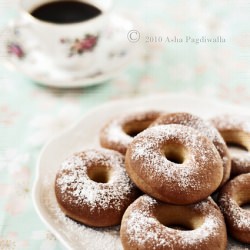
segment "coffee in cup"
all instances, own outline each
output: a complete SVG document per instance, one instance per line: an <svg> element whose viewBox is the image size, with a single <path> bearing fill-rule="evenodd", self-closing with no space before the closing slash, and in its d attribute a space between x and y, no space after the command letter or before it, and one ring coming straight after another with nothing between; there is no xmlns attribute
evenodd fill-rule
<svg viewBox="0 0 250 250"><path fill-rule="evenodd" d="M45 3L39 6L33 10L31 11L31 15L36 18L43 21L59 24L76 23L86 21L90 19L94 18L100 15L101 14L101 10L97 8L97 7L86 2L72 0L68 1L57 1Z"/></svg>

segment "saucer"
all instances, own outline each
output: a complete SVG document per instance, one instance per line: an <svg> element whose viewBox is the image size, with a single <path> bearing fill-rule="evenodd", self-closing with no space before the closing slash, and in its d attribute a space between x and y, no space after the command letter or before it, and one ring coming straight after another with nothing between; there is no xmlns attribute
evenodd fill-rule
<svg viewBox="0 0 250 250"><path fill-rule="evenodd" d="M0 45L0 55L4 62L8 67L24 74L34 81L43 85L52 87L69 88L89 86L102 83L113 78L128 66L128 64L142 53L142 48L137 44L129 42L127 38L127 35L130 30L138 29L139 22L133 18L125 14L111 14L103 35L102 43L100 47L102 56L96 59L96 62L87 70L72 70L60 67L53 63L53 60L43 52L31 34L30 26L22 20L12 21L0 34L0 40L3 41Z"/></svg>

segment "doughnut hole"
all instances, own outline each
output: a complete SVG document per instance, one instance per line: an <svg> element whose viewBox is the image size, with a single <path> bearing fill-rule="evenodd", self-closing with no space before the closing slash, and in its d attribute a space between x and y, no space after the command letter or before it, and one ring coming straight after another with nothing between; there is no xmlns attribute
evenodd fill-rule
<svg viewBox="0 0 250 250"><path fill-rule="evenodd" d="M229 148L238 148L239 150L250 151L250 134L247 133L242 131L226 131L221 133Z"/></svg>
<svg viewBox="0 0 250 250"><path fill-rule="evenodd" d="M149 127L152 122L152 120L148 121L137 121L129 122L123 125L123 131L128 135L131 137L134 137L141 132Z"/></svg>
<svg viewBox="0 0 250 250"><path fill-rule="evenodd" d="M172 162L176 164L183 164L187 157L187 152L186 148L182 145L178 144L168 144L170 145L166 145L163 151L164 156L168 159L167 160Z"/></svg>
<svg viewBox="0 0 250 250"><path fill-rule="evenodd" d="M188 207L181 206L167 205L168 206L161 205L155 209L154 214L156 218L160 223L169 228L175 229L176 230L180 230L184 231L193 230L201 226L204 222L204 217L200 214L190 210Z"/></svg>
<svg viewBox="0 0 250 250"><path fill-rule="evenodd" d="M232 151L236 151L240 152L238 151L244 152L248 152L247 148L239 144L235 143L226 143L229 150Z"/></svg>
<svg viewBox="0 0 250 250"><path fill-rule="evenodd" d="M242 209L247 210L250 212L250 201L242 205L241 206Z"/></svg>
<svg viewBox="0 0 250 250"><path fill-rule="evenodd" d="M92 166L88 169L87 174L92 181L99 183L108 183L110 179L112 173L111 168L106 166L100 165L96 165Z"/></svg>

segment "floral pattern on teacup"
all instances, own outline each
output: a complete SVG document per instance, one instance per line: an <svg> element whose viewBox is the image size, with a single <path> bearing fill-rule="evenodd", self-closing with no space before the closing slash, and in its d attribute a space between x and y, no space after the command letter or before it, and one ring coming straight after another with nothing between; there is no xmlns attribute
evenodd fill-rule
<svg viewBox="0 0 250 250"><path fill-rule="evenodd" d="M68 56L71 57L75 55L81 55L85 53L86 52L90 52L94 49L97 44L99 37L98 35L94 35L88 34L81 38L77 38L72 40L72 39L63 38L59 41L63 44L70 44L69 52Z"/></svg>
<svg viewBox="0 0 250 250"><path fill-rule="evenodd" d="M21 59L25 57L25 53L24 50L21 45L20 45L16 42L8 42L7 45L7 50L8 54L13 55L19 59Z"/></svg>

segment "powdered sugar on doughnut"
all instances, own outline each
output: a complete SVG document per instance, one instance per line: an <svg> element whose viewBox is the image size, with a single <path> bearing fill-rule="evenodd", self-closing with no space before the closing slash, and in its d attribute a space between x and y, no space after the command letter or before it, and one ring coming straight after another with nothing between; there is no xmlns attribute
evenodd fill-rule
<svg viewBox="0 0 250 250"><path fill-rule="evenodd" d="M188 192L192 192L195 190L199 190L203 184L203 177L205 178L209 171L210 170L204 171L204 176L200 173L199 169L206 166L206 164L217 164L219 157L217 150L213 146L204 148L204 140L201 139L202 135L193 129L185 126L172 124L173 125L162 125L150 128L144 131L137 137L133 143L131 156L132 160L143 162L139 168L138 172L143 171L144 168L147 168L147 176L153 180L161 181L161 175L167 176L169 182L175 182L179 187L179 188ZM156 150L164 141L172 139L178 137L178 139L187 148L192 148L195 154L190 153L188 156L187 161L191 161L194 163L192 167L181 164L177 167L171 167L171 163L164 157L159 157L160 152ZM150 168L147 166L154 166ZM200 175L200 178L196 177Z"/></svg>
<svg viewBox="0 0 250 250"><path fill-rule="evenodd" d="M218 131L212 124L210 121L204 120L197 116L189 113L180 112L178 113L173 113L162 115L151 125L154 126L172 124L178 124L190 127L200 132L201 133L213 142L220 155L223 162L224 173L221 185L222 185L229 179L230 175L231 166L231 162L225 141L224 140Z"/></svg>
<svg viewBox="0 0 250 250"><path fill-rule="evenodd" d="M147 213L139 210L132 213L129 218L127 225L130 242L134 242L136 241L140 246L144 246L147 242L151 242L153 241L156 248L159 247L163 247L167 245L168 245L168 243L164 238L160 237L161 235L161 231L157 226L159 222L154 218L149 217Z"/></svg>
<svg viewBox="0 0 250 250"><path fill-rule="evenodd" d="M154 245L155 249L164 249L164 246L171 250L177 243L182 245L184 249L189 246L198 246L199 243L206 242L209 237L219 237L220 233L220 228L224 226L221 218L218 218L214 211L215 209L211 202L213 202L209 199L205 201L199 203L193 206L193 211L195 211L199 214L202 213L205 218L201 226L193 230L185 231L178 230L166 227L159 222L155 217L151 215L151 211L158 205L158 202L152 198L145 195L140 198L140 206L134 205L133 209L128 216L125 222L126 224L126 232L128 233L131 243L136 243L136 245L143 246L150 242ZM167 238L163 235L167 234Z"/></svg>
<svg viewBox="0 0 250 250"><path fill-rule="evenodd" d="M224 114L226 115L216 117L212 119L213 124L215 125L218 130L232 130L236 129L245 131L250 133L250 117L246 116L234 115Z"/></svg>
<svg viewBox="0 0 250 250"><path fill-rule="evenodd" d="M150 242L153 241L155 246L158 247L163 247L167 245L168 245L168 243L165 238L161 238L160 235L161 235L161 231L158 226L159 222L157 219L149 216L149 211L151 207L156 205L157 204L156 200L146 195L144 195L144 196L140 198L144 204L143 208L139 209L135 206L134 205L133 210L130 214L126 222L126 229L129 236L130 243L131 242L137 242L138 245L143 246L144 246L146 242Z"/></svg>
<svg viewBox="0 0 250 250"><path fill-rule="evenodd" d="M168 124L178 124L186 126L191 127L197 130L205 136L215 143L224 143L223 139L215 127L208 121L202 119L197 116L187 113L175 113L171 114L167 114L160 117L154 122L153 126L158 125L167 125L164 122L167 118Z"/></svg>
<svg viewBox="0 0 250 250"><path fill-rule="evenodd" d="M241 230L245 230L250 233L250 211L242 208L239 206L241 206L240 202L242 202L242 198L239 197L243 196L242 197L246 196L249 191L249 186L250 174L242 174L232 180L226 184L226 185L221 191L219 199L220 208L228 221L228 223L232 224L232 227L234 227Z"/></svg>
<svg viewBox="0 0 250 250"><path fill-rule="evenodd" d="M182 241L181 241L184 246L189 245L196 244L197 242L201 243L211 236L215 236L219 234L218 229L222 224L221 221L218 220L218 218L212 215L208 215L210 216L206 217L204 222L202 226L192 231L192 233L184 231L182 232L184 237L182 239Z"/></svg>
<svg viewBox="0 0 250 250"><path fill-rule="evenodd" d="M60 170L57 176L56 183L61 193L62 199L69 203L78 205L87 204L91 209L97 208L104 209L111 206L116 209L120 209L123 200L130 194L134 187L124 168L124 157L118 153L103 149L99 150L89 150L73 155L63 162ZM97 183L89 178L87 174L87 168L93 165L112 166L113 171L108 183Z"/></svg>
<svg viewBox="0 0 250 250"><path fill-rule="evenodd" d="M221 206L223 213L230 217L233 222L233 225L240 229L249 229L250 227L250 211L245 210L241 208L233 198L228 195L223 195L220 200Z"/></svg>
<svg viewBox="0 0 250 250"><path fill-rule="evenodd" d="M54 190L54 183L55 175L51 173L46 173L48 174L43 176L43 180L41 183L41 194L40 192L41 203L44 204L44 210L46 214L47 220L52 221L56 232L65 239L69 239L70 245L73 249L80 249L103 250L122 250L123 248L120 241L119 232L119 227L103 228L98 228L100 229L90 227L80 224L69 218L63 213L58 205L55 195ZM230 241L229 244L228 249L233 250L239 249L240 250L247 250L249 246L240 246L238 242ZM165 245L164 244L165 239L162 239L161 245ZM149 197L153 204L155 200ZM137 222L134 226L138 224L138 220ZM142 231L140 231L142 236Z"/></svg>
<svg viewBox="0 0 250 250"><path fill-rule="evenodd" d="M54 191L54 183L52 179L54 180L54 176L49 174L48 176L44 176L43 181L41 186L42 190L41 197L42 202L46 210L46 214L48 215L48 219L53 222L53 224L57 232L65 239L70 242L70 245L72 249L110 250L123 250L119 237L119 227L95 228L89 227L82 224L76 222L65 215L60 208L56 199Z"/></svg>
<svg viewBox="0 0 250 250"><path fill-rule="evenodd" d="M144 112L140 112L132 114L128 114L122 115L116 118L111 120L101 131L100 136L100 141L103 147L113 149L125 154L127 148L130 143L132 142L133 138L124 131L124 126L127 125L133 126L134 123L146 122L153 122L160 114L160 112L156 111L146 111Z"/></svg>
<svg viewBox="0 0 250 250"><path fill-rule="evenodd" d="M123 131L121 123L121 120L117 119L115 119L110 122L109 126L108 126L103 130L103 134L107 137L107 140L111 141L114 143L118 144L122 144L125 146L127 146L132 140L132 138Z"/></svg>

